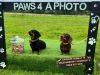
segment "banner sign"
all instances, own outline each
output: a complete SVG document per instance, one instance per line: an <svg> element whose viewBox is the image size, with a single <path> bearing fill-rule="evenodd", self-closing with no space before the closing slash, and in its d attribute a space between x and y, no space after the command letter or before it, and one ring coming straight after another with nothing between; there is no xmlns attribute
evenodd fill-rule
<svg viewBox="0 0 100 75"><path fill-rule="evenodd" d="M57 61L57 63L61 65L72 66L82 65L82 64L86 66L84 70L84 74L87 75L92 75L94 68L94 58L95 50L97 39L97 35L99 22L100 10L100 2L0 2L0 68L5 68L6 66L6 50L5 35L4 24L3 11L33 11L37 10L42 11L42 10L49 11L47 10L54 11L52 10L66 11L70 11L74 12L79 11L88 11L86 10L90 11L90 16L89 25L88 34L86 48L86 53L85 57L69 58L63 59L63 58Z"/></svg>
<svg viewBox="0 0 100 75"><path fill-rule="evenodd" d="M64 10L69 11L84 11L89 9L90 5L87 1L87 3L83 2L17 2L13 3L11 2L9 3L4 3L4 6L5 10L9 10L9 11L13 10L18 11L20 10L24 11L28 11L41 10L51 10L49 11L56 10L62 10L66 11Z"/></svg>

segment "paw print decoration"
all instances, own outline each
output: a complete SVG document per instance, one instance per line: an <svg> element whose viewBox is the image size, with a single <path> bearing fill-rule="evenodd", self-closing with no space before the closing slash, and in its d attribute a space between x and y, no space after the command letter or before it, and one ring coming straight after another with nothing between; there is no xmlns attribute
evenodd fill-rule
<svg viewBox="0 0 100 75"><path fill-rule="evenodd" d="M96 27L93 27L91 31L91 33L95 31L96 29Z"/></svg>
<svg viewBox="0 0 100 75"><path fill-rule="evenodd" d="M95 40L92 36L92 38L89 38L89 40L88 44L92 45L96 43L96 38Z"/></svg>
<svg viewBox="0 0 100 75"><path fill-rule="evenodd" d="M2 68L5 68L6 66L5 62L1 62L0 65Z"/></svg>

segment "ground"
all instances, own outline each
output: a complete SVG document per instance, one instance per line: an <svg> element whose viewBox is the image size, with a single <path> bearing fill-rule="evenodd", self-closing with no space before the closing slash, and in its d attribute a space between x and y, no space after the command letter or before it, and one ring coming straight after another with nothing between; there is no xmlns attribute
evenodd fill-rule
<svg viewBox="0 0 100 75"><path fill-rule="evenodd" d="M64 68L59 67L56 63L56 60L59 58L63 58L74 57L85 56L86 43L88 30L89 16L81 16L75 15L77 16L69 15L40 15L16 14L17 13L13 14L5 13L5 17L4 15L5 21L5 28L6 36L7 54L8 65L6 70L0 70L0 74L3 75L7 75L5 74L12 75L27 75L25 74L32 75L40 75L38 74L45 75L83 75L83 72L84 66L70 67L62 67ZM34 54L31 53L31 49L29 45L29 41L28 41L30 38L28 34L28 31L32 29L36 29L39 30L42 36L40 39L44 40L46 42L47 46L47 48L46 49L42 51L40 55ZM71 53L66 55L60 55L60 48L59 50L60 39L59 39L61 34L65 32L68 33L72 36L73 40L72 46ZM25 47L24 53L22 54L13 54L11 48L11 44L9 40L16 35L20 36L20 37L25 39L24 45ZM100 39L100 31L98 32L97 47L96 45L95 63L95 69L94 73L95 75L99 75L100 67L98 64L100 61L100 56L99 58L100 52L100 43L99 45ZM100 28L98 29L100 30Z"/></svg>

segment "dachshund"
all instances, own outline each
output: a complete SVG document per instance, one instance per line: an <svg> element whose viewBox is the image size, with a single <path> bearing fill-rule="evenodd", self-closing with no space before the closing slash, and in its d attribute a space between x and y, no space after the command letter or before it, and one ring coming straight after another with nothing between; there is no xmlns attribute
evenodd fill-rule
<svg viewBox="0 0 100 75"><path fill-rule="evenodd" d="M46 48L46 43L38 38L42 37L41 36L41 33L40 35L39 31L32 29L34 30L29 31L29 34L31 38L31 40L29 40L30 44L30 46L32 50L33 54L35 52L37 52L37 54L40 54L40 51Z"/></svg>
<svg viewBox="0 0 100 75"><path fill-rule="evenodd" d="M69 34L65 33L63 33L60 37L61 44L60 45L61 54L69 54L71 49L72 38Z"/></svg>

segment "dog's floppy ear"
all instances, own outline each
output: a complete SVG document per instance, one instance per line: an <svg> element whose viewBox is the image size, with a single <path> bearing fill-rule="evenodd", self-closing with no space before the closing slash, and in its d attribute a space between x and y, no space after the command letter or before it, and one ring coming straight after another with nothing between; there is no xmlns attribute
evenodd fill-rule
<svg viewBox="0 0 100 75"><path fill-rule="evenodd" d="M35 34L35 39L39 38L41 35L39 32L40 31L35 30L31 30L33 31L31 32Z"/></svg>
<svg viewBox="0 0 100 75"><path fill-rule="evenodd" d="M31 32L33 31L30 31L28 32L30 36L32 36Z"/></svg>
<svg viewBox="0 0 100 75"><path fill-rule="evenodd" d="M69 38L68 42L71 43L72 41L72 37L70 35Z"/></svg>
<svg viewBox="0 0 100 75"><path fill-rule="evenodd" d="M63 40L63 36L61 34L60 39L61 42Z"/></svg>

